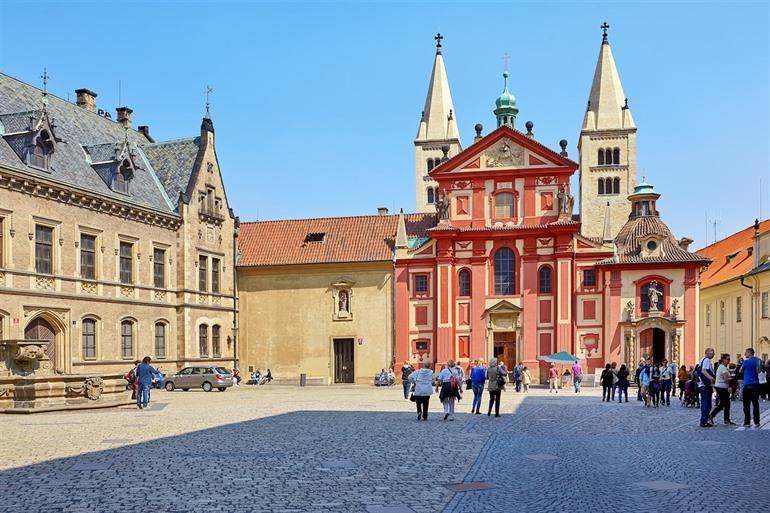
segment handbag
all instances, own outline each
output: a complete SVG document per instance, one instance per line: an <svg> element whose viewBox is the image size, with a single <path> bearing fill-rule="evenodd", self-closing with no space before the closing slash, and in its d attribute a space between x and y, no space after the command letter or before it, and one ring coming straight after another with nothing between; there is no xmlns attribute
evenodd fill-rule
<svg viewBox="0 0 770 513"><path fill-rule="evenodd" d="M767 375L766 371L762 371L758 373L758 380L759 384L767 384Z"/></svg>
<svg viewBox="0 0 770 513"><path fill-rule="evenodd" d="M409 400L412 402L416 402L416 397L414 393L416 385L417 384L413 384L410 389L410 391Z"/></svg>
<svg viewBox="0 0 770 513"><path fill-rule="evenodd" d="M472 383L470 378L467 378L466 381L466 390L471 390L472 388Z"/></svg>

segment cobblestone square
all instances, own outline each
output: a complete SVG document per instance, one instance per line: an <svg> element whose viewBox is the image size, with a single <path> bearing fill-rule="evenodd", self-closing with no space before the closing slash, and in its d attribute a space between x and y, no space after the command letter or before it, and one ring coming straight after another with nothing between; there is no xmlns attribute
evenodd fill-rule
<svg viewBox="0 0 770 513"><path fill-rule="evenodd" d="M153 391L151 408L144 411L129 408L0 417L4 434L0 444L0 512L73 513L143 511L166 512L467 512L496 511L633 511L644 505L666 504L666 510L751 512L769 510L767 455L770 450L770 403L762 403L762 427L745 430L720 425L707 431L698 427L698 410L681 407L676 399L669 408L645 409L637 403L601 403L599 391L588 389L579 395L566 391L551 396L545 389L533 389L528 395L505 391L501 418L470 414L470 395L460 402L456 422L444 422L437 396L433 395L428 422L416 422L412 403L404 400L400 387L378 388L364 386L299 388L267 385L263 387L238 387L224 393ZM740 403L733 403L733 421L742 420ZM710 499L703 504L704 491Z"/></svg>

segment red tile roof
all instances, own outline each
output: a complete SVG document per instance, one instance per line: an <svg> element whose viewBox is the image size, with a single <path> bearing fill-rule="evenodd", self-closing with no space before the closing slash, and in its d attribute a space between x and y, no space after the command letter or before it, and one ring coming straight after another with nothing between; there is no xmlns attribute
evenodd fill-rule
<svg viewBox="0 0 770 513"><path fill-rule="evenodd" d="M753 247L753 241L754 229L752 225L727 237L697 251L698 254L711 258L713 262L706 271L701 274L701 289L726 282L738 278L742 275L749 272L753 267L754 258L749 253ZM770 230L770 220L764 220L760 225L760 234Z"/></svg>
<svg viewBox="0 0 770 513"><path fill-rule="evenodd" d="M238 246L240 251L239 267L327 263L391 261L393 257L394 244L398 223L398 215L372 215L366 216L324 218L254 222L245 222L241 224ZM436 213L404 214L409 238L426 236L426 231L436 224ZM324 235L322 242L306 242L307 235L312 233Z"/></svg>

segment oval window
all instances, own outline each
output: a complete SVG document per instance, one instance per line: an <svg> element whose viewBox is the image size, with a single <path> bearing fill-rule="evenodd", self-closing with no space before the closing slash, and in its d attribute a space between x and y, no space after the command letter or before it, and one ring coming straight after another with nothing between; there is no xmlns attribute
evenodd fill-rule
<svg viewBox="0 0 770 513"><path fill-rule="evenodd" d="M655 251L657 248L657 243L658 242L650 240L652 241L648 241L647 245L647 249L650 251Z"/></svg>

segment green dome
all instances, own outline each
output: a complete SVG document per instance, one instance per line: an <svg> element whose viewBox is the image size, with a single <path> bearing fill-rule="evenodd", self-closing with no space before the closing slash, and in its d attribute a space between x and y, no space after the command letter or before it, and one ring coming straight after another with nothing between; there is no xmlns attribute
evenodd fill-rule
<svg viewBox="0 0 770 513"><path fill-rule="evenodd" d="M505 80L504 90L495 102L497 109L510 108L516 108L516 100L515 96L511 94L508 90L507 85L507 79L509 75L507 71L502 74Z"/></svg>
<svg viewBox="0 0 770 513"><path fill-rule="evenodd" d="M657 194L653 187L653 185L649 183L643 178L642 183L636 185L634 189L633 195L642 194Z"/></svg>

